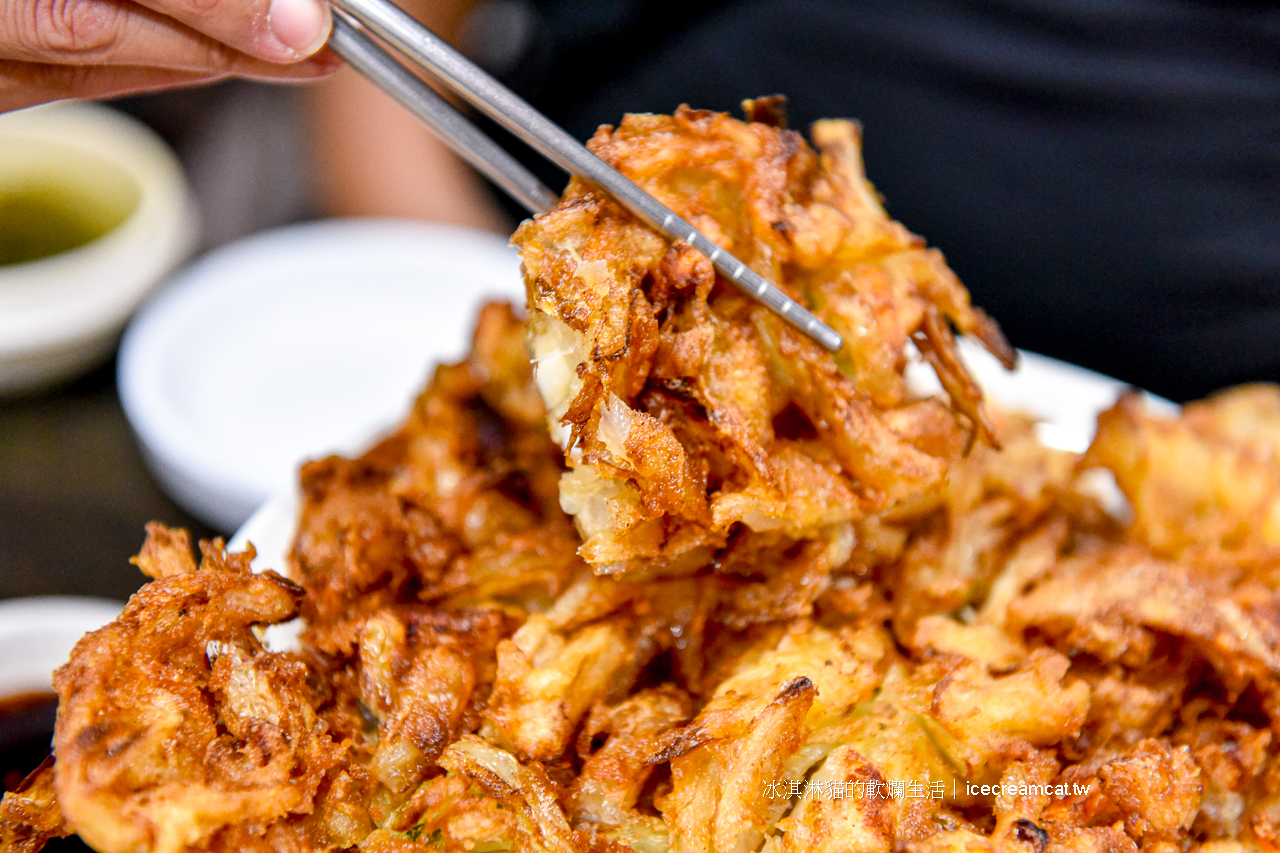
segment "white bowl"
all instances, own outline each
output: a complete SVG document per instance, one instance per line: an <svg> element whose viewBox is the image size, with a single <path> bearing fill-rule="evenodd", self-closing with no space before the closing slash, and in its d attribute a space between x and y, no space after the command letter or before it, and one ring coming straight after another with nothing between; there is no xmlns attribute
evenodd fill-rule
<svg viewBox="0 0 1280 853"><path fill-rule="evenodd" d="M103 234L82 245L32 261L0 265L0 395L20 392L61 381L90 368L108 354L131 313L144 298L193 248L197 231L194 207L179 161L162 140L142 124L109 108L86 104L57 104L0 115L0 213L23 218L8 226L11 235L19 224L28 225L34 209L58 208L65 217L85 220L86 227Z"/></svg>
<svg viewBox="0 0 1280 853"><path fill-rule="evenodd" d="M290 487L303 460L333 452L352 452L401 418L436 362L464 356L480 301L494 296L524 302L518 258L505 239L490 233L418 222L387 220L339 220L311 223L268 232L225 246L193 264L140 312L122 339L118 384L126 415L139 439L150 470L172 498L218 530L233 531L270 495Z"/></svg>
<svg viewBox="0 0 1280 853"><path fill-rule="evenodd" d="M106 625L118 615L122 608L120 603L104 599L66 596L49 596L11 599L0 601L0 697L50 691L52 672L66 662L75 643L85 634Z"/></svg>
<svg viewBox="0 0 1280 853"><path fill-rule="evenodd" d="M983 389L986 399L1007 411L1021 412L1036 418L1036 437L1047 446L1082 454L1094 438L1097 415L1112 406L1123 392L1132 387L1116 379L1072 364L1024 350L1018 350L1018 365L1011 371L1005 369L991 354L970 338L958 338L957 343L962 360ZM906 379L913 391L923 394L940 394L942 389L932 368L920 358L913 358L906 371ZM1163 398L1141 390L1146 407L1154 413L1172 417L1179 411L1178 406Z"/></svg>

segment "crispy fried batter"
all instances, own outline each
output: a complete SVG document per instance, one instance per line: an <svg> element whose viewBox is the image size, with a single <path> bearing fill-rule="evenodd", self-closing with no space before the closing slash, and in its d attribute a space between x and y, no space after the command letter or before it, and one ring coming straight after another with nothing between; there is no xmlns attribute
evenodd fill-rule
<svg viewBox="0 0 1280 853"><path fill-rule="evenodd" d="M48 840L67 836L71 833L64 820L55 792L53 763L50 757L26 778L14 791L5 793L0 803L0 848L11 853L35 853L43 848Z"/></svg>
<svg viewBox="0 0 1280 853"><path fill-rule="evenodd" d="M709 261L682 243L668 244L585 183L574 180L558 208L521 226L514 238L524 258L538 386L548 407L550 427L571 465L560 494L584 539L581 555L599 571L616 573L647 567L695 569L728 545L735 525L757 532L783 531L790 540L835 537L868 513L911 506L935 495L969 428L994 441L978 389L956 356L948 323L976 335L1012 364L1012 352L992 322L975 309L938 252L888 218L862 174L858 129L848 122L820 122L812 129L816 152L797 133L682 107L673 117L629 115L615 131L604 127L590 143L592 150L841 332L847 344L835 360L757 304L718 281ZM936 368L961 425L909 400L902 375L911 340Z"/></svg>
<svg viewBox="0 0 1280 853"><path fill-rule="evenodd" d="M493 304L480 312L471 356L461 364L440 366L401 428L358 459L328 458L304 465L301 476L304 503L292 556L295 575L307 591L302 613L307 625L304 641L333 655L351 655L366 618L391 604L424 603L450 612L476 605L486 609L497 606L518 615L541 609L585 567L575 553L579 541L558 505L559 452L546 436L542 408L530 381L530 370L522 341L524 327L509 306Z"/></svg>
<svg viewBox="0 0 1280 853"><path fill-rule="evenodd" d="M1229 392L1158 421L1127 397L1105 415L1086 456L1045 448L1026 418L983 410L951 347L950 325L999 346L999 338L933 253L885 217L861 176L853 129L835 122L814 128L818 154L778 129L685 110L673 118L631 117L595 147L841 329L852 345L837 362L716 281L702 258L659 240L580 184L556 211L521 230L533 298L537 383L523 354L524 325L507 306L486 306L468 359L439 369L401 428L361 457L308 464L291 569L301 588L207 542L198 571L184 533L153 526L137 562L153 578L116 623L86 638L61 673L55 799L47 771L0 804L0 840L25 853L72 829L102 850L619 853L814 853L818 851L1236 853L1280 849L1280 559L1269 528L1280 493L1280 390L1259 387ZM951 404L908 398L900 375L909 339L938 372ZM301 653L264 651L254 627L304 616ZM1133 508L1129 524L1112 518L1095 495L1100 465L1111 472ZM570 457L548 435L539 390L551 401L553 433ZM967 431L992 433L963 454Z"/></svg>
<svg viewBox="0 0 1280 853"><path fill-rule="evenodd" d="M118 853L143 849L169 853L206 845L241 828L287 821L310 813L321 782L346 751L315 712L323 697L304 659L264 651L252 627L279 623L297 615L302 589L274 573L254 574L248 569L252 553L227 555L219 543L206 544L199 570L191 558L186 537L154 524L139 563L158 577L136 594L116 621L79 641L69 663L56 672L54 682L60 701L55 740L58 759L57 796L68 826L101 852Z"/></svg>
<svg viewBox="0 0 1280 853"><path fill-rule="evenodd" d="M1230 389L1201 402L1188 404L1178 420L1162 419L1144 411L1139 395L1130 392L1099 418L1098 435L1090 451L1090 461L1111 469L1133 508L1135 536L1157 552L1174 558L1190 551L1196 561L1225 556L1227 564L1250 559L1273 565L1280 556L1280 495L1275 487L1280 478L1280 387L1255 385Z"/></svg>

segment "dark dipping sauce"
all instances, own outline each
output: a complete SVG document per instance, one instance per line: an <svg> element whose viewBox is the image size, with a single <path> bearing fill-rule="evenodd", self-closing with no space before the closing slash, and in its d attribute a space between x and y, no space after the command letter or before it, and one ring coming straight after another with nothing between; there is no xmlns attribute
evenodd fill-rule
<svg viewBox="0 0 1280 853"><path fill-rule="evenodd" d="M50 753L58 699L53 693L38 692L0 698L0 779L6 792L17 788L29 773L38 767ZM91 850L77 838L51 839L43 849L63 853Z"/></svg>

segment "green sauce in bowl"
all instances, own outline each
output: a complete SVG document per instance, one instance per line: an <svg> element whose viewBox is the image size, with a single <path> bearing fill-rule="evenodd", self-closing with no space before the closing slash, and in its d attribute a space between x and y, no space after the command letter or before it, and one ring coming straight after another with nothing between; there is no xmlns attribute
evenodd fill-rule
<svg viewBox="0 0 1280 853"><path fill-rule="evenodd" d="M6 142L5 149L0 155L0 266L28 263L78 248L107 234L127 219L137 207L141 190L135 179L115 164L72 148L46 144Z"/></svg>

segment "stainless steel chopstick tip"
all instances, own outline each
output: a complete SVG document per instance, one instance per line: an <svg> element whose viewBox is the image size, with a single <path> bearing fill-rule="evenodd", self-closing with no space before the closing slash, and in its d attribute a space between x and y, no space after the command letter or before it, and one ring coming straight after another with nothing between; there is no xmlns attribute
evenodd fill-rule
<svg viewBox="0 0 1280 853"><path fill-rule="evenodd" d="M461 156L534 213L545 211L556 199L531 174L419 80L402 67L390 68L386 61L396 62L343 17L349 15L448 87L562 169L601 189L643 222L673 240L682 240L708 256L719 273L744 292L833 353L844 344L840 335L791 298L723 249L588 149L569 134L389 0L331 0L335 10L334 50L362 73L391 94L442 137Z"/></svg>

